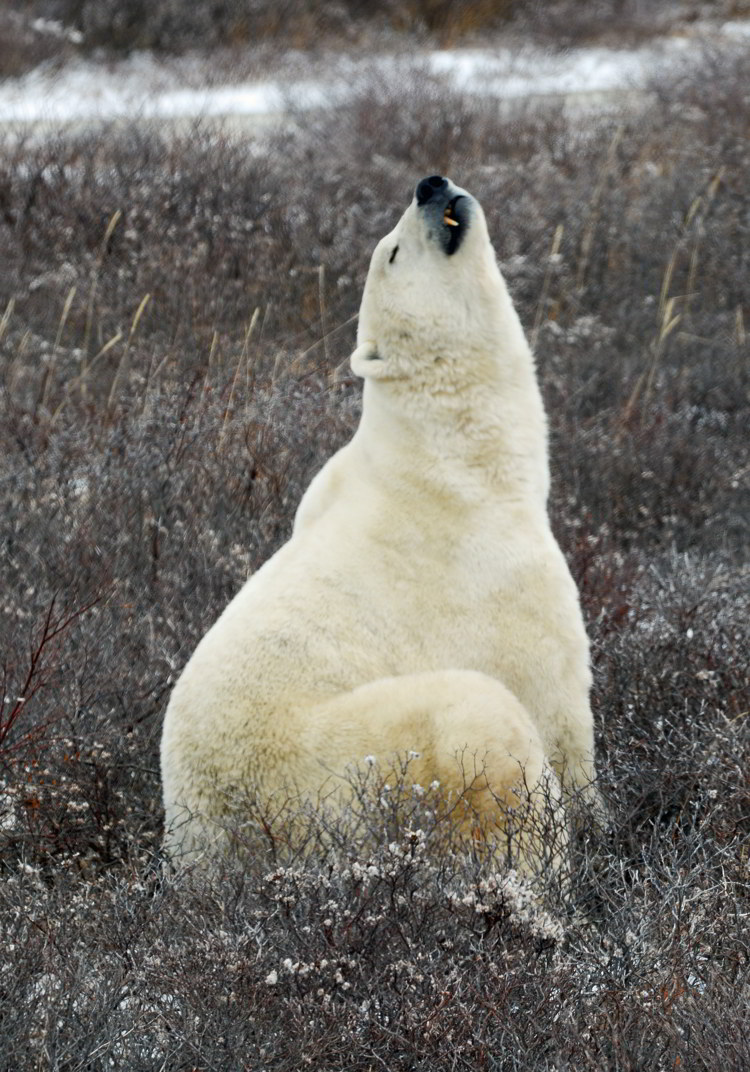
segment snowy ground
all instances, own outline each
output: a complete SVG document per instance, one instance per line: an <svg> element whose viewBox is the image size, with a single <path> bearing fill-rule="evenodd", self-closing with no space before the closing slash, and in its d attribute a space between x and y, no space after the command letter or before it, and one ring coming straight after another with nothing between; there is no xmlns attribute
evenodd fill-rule
<svg viewBox="0 0 750 1072"><path fill-rule="evenodd" d="M40 68L21 77L0 83L0 123L7 128L49 128L128 118L174 122L200 117L229 119L251 125L282 119L290 108L325 108L344 100L362 63L353 57L300 62L299 72L255 81L232 81L217 85L210 59L164 62L149 54L137 54L115 65L79 60L56 72ZM697 60L706 46L714 50L732 47L750 47L750 21L732 21L685 35L653 41L632 49L586 47L553 54L526 46L519 48L460 49L413 55L382 55L366 62L391 82L421 70L462 89L509 101L547 96L596 107L627 92L639 94L653 77Z"/></svg>

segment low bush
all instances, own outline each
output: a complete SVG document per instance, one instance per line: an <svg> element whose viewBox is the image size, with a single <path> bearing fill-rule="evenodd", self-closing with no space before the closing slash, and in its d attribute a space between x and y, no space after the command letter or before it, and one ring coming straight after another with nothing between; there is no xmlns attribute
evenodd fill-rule
<svg viewBox="0 0 750 1072"><path fill-rule="evenodd" d="M0 802L2 1066L17 1069L508 1069L745 1069L748 1064L748 857L750 833L747 520L748 427L747 328L747 60L741 55L654 91L654 107L637 117L573 125L554 107L506 114L421 76L390 88L370 79L345 106L249 144L204 125L174 136L121 128L0 148L0 431L3 581L1 631ZM332 848L300 856L267 839L250 858L209 873L171 874L160 858L159 724L170 688L197 641L242 582L287 537L301 490L356 425L359 392L346 366L370 250L400 214L417 179L438 170L449 174L480 197L520 314L535 345L550 420L554 525L580 588L592 643L599 765L610 817L605 829L584 823L574 839L569 880L532 887L435 831L423 809L410 826L377 822L368 841L341 825Z"/></svg>
<svg viewBox="0 0 750 1072"><path fill-rule="evenodd" d="M259 50L267 58L276 48L314 50L324 47L336 50L358 46L397 46L406 34L410 40L448 46L485 40L487 34L530 33L544 45L560 48L596 40L618 43L646 38L690 25L700 12L690 0L594 0L583 5L576 0L412 0L261 0L203 0L189 5L174 0L9 0L0 22L4 32L0 49L0 77L11 77L46 59L60 59L78 52L116 56L147 49L167 56L196 52ZM703 14L715 20L750 14L745 0L716 0Z"/></svg>

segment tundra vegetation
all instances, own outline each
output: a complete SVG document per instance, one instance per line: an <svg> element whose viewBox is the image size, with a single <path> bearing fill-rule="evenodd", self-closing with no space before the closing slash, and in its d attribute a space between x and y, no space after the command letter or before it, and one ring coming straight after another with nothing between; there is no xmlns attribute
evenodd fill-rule
<svg viewBox="0 0 750 1072"><path fill-rule="evenodd" d="M182 55L195 50L211 50L216 61L224 52L236 58L249 48L256 53L255 58L269 60L281 49L348 51L352 49L421 43L431 45L486 44L488 33L521 31L557 48L600 39L621 44L691 25L697 18L714 22L750 15L750 0L587 0L417 0L203 0L189 5L177 0L6 0L0 12L0 74L15 75L43 61L59 62L76 55L96 53L112 57L146 49L168 56Z"/></svg>
<svg viewBox="0 0 750 1072"><path fill-rule="evenodd" d="M201 123L177 132L119 124L47 139L7 138L0 148L0 484L3 570L0 657L0 1066L20 1070L435 1070L738 1070L750 1067L750 736L748 516L750 62L746 51L706 52L702 65L653 84L641 111L580 120L553 104L505 111L416 73L391 86L363 72L348 103L251 140ZM245 578L288 537L295 505L313 473L354 429L360 392L347 367L370 249L398 218L416 179L433 171L452 176L481 199L506 277L535 348L550 421L554 526L580 589L593 651L598 764L610 821L577 825L568 876L531 885L461 843L439 787L413 787L406 756L402 779L385 788L375 766L361 771L356 808L345 822L310 815L304 839L263 836L267 813L256 809L251 853L209 874L172 876L160 857L162 821L158 758L161 718L170 686L200 637Z"/></svg>

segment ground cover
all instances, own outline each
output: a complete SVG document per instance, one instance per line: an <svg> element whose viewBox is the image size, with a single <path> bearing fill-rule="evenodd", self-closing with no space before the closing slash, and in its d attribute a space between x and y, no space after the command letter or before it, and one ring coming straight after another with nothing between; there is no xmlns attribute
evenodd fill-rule
<svg viewBox="0 0 750 1072"><path fill-rule="evenodd" d="M748 155L750 70L740 48L654 89L648 111L581 124L553 106L500 113L494 104L425 77L390 85L364 74L345 105L249 143L200 122L175 136L121 124L45 141L20 139L0 149L0 488L3 567L0 852L2 1066L17 1069L624 1069L748 1067L748 836L750 832L748 633ZM216 876L175 879L162 867L158 756L159 724L169 690L195 643L245 577L283 541L308 478L357 423L358 387L346 367L370 249L400 214L416 179L433 171L449 174L483 201L502 265L535 348L550 418L556 531L580 586L593 648L599 767L611 821L584 826L575 840L570 881L540 894L458 852L439 802L414 795L405 774L401 819L386 793L373 794L367 842L341 828L336 853L301 859L281 840Z"/></svg>

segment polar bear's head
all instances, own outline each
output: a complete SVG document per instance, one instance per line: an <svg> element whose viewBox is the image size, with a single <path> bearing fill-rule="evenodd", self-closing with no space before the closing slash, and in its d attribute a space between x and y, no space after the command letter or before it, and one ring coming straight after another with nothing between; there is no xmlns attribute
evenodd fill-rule
<svg viewBox="0 0 750 1072"><path fill-rule="evenodd" d="M371 260L360 311L357 346L352 358L353 372L370 380L429 382L476 376L485 380L489 366L496 364L500 342L520 330L495 258L482 209L474 197L442 176L435 175L418 182L413 200L393 230L378 243Z"/></svg>

